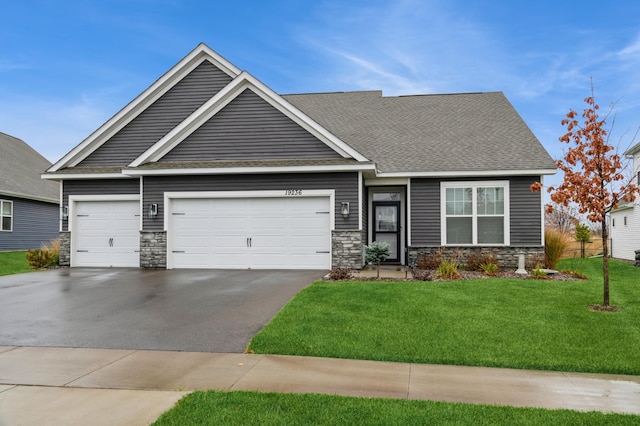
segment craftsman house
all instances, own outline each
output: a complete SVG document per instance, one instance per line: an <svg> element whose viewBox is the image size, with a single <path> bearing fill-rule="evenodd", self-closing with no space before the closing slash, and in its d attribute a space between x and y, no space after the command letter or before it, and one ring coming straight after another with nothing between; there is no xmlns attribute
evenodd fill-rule
<svg viewBox="0 0 640 426"><path fill-rule="evenodd" d="M239 69L202 43L188 55L47 171L44 177L62 182L61 262L73 266L111 266L155 268L238 268L327 269L338 266L362 268L364 246L373 241L387 241L391 247L390 263L413 263L418 253L438 249L495 250L504 265L516 265L518 252L543 253L543 202L540 193L530 192L529 185L556 171L555 163L501 92L387 97L376 91L279 95L247 72Z"/></svg>

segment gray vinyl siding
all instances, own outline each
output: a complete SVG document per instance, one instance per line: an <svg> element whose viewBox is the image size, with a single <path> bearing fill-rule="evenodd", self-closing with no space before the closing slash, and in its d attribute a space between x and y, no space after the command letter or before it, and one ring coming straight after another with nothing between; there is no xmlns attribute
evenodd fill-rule
<svg viewBox="0 0 640 426"><path fill-rule="evenodd" d="M335 203L334 210L336 230L358 229L359 222L357 212L359 208L358 191L358 173L346 172L345 173L305 174L238 175L234 176L218 175L196 176L184 177L186 176L144 177L143 184L144 191L143 206L145 210L150 203L158 203L158 216L152 219L144 214L143 221L143 230L163 230L165 212L164 197L164 192L195 191L244 191L277 190L298 189L306 190L325 189L335 189ZM352 214L345 220L341 214L341 203L345 201L349 202Z"/></svg>
<svg viewBox="0 0 640 426"><path fill-rule="evenodd" d="M81 162L78 166L115 165L127 165L149 148L230 82L231 78L208 61L204 61L190 73L135 118L104 144Z"/></svg>
<svg viewBox="0 0 640 426"><path fill-rule="evenodd" d="M510 180L510 234L511 246L541 246L542 223L541 218L541 194L531 192L530 185L539 180L540 176L526 176L522 177L512 177L498 180ZM441 245L441 235L440 184L444 179L411 179L411 245L431 247ZM452 179L446 181L463 181L492 180L485 178L475 179Z"/></svg>
<svg viewBox="0 0 640 426"><path fill-rule="evenodd" d="M248 88L166 155L161 161L239 160L256 159L340 158L341 156L249 89Z"/></svg>
<svg viewBox="0 0 640 426"><path fill-rule="evenodd" d="M0 231L0 251L25 250L39 248L42 243L58 238L59 222L59 205L57 204L11 197L0 195L0 199L13 202L13 222L12 231Z"/></svg>
<svg viewBox="0 0 640 426"><path fill-rule="evenodd" d="M441 246L440 234L441 230L440 205L440 179L411 179L410 189L411 193L409 194L411 210L410 216L411 224L411 246Z"/></svg>
<svg viewBox="0 0 640 426"><path fill-rule="evenodd" d="M91 180L73 180L63 181L63 206L69 206L69 195L119 195L140 194L140 179L136 178L134 179L113 179ZM68 230L68 220L63 220L62 229L64 231Z"/></svg>
<svg viewBox="0 0 640 426"><path fill-rule="evenodd" d="M524 176L510 178L510 203L511 201L510 211L511 246L541 246L542 224L541 192L531 192L530 185L541 180L540 176Z"/></svg>

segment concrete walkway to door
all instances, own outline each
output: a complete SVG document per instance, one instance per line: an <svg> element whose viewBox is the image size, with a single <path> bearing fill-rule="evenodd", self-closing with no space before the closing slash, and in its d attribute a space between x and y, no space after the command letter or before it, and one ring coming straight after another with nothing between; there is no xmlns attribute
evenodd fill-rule
<svg viewBox="0 0 640 426"><path fill-rule="evenodd" d="M141 425L150 423L190 391L198 389L271 391L297 393L315 393L475 403L640 414L640 376L626 376L534 371L490 368L399 363L288 356L152 351L31 347L0 347L0 424L5 425L63 425Z"/></svg>

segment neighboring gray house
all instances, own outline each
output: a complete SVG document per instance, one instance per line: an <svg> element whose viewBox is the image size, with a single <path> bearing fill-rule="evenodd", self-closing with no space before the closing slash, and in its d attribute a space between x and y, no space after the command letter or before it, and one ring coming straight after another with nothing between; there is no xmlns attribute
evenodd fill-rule
<svg viewBox="0 0 640 426"><path fill-rule="evenodd" d="M24 250L34 248L39 248L42 242L46 242L59 237L59 211L60 185L56 182L48 181L41 179L41 173L52 165L43 157L22 140L0 132L0 251Z"/></svg>
<svg viewBox="0 0 640 426"><path fill-rule="evenodd" d="M556 171L555 163L501 92L385 97L380 91L279 95L245 71L240 70L202 43L124 108L50 168L44 177L62 182L62 206L70 214L63 218L61 262L75 266L132 266L170 268L286 268L327 269L334 266L363 267L363 246L373 241L388 241L392 249L391 263L414 263L419 252L428 252L443 246L450 250L462 247L466 252L492 249L499 253L503 265L515 265L520 250L530 255L543 253L543 203L541 194L530 192L529 185Z"/></svg>

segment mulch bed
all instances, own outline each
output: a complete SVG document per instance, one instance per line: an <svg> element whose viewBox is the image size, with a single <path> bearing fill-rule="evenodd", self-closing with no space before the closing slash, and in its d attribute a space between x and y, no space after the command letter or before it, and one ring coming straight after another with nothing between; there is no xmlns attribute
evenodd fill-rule
<svg viewBox="0 0 640 426"><path fill-rule="evenodd" d="M554 274L550 274L542 277L535 277L531 275L520 275L515 273L515 271L499 271L493 276L489 276L482 272L459 270L460 278L455 280L437 278L435 270L418 270L415 277L410 271L407 275L407 279L382 277L381 278L371 277L361 277L355 274L349 279L344 279L344 281L383 281L387 282L396 281L433 281L437 282L480 279L501 278L534 279L544 281L580 281L585 278L577 277L569 272L559 272Z"/></svg>

